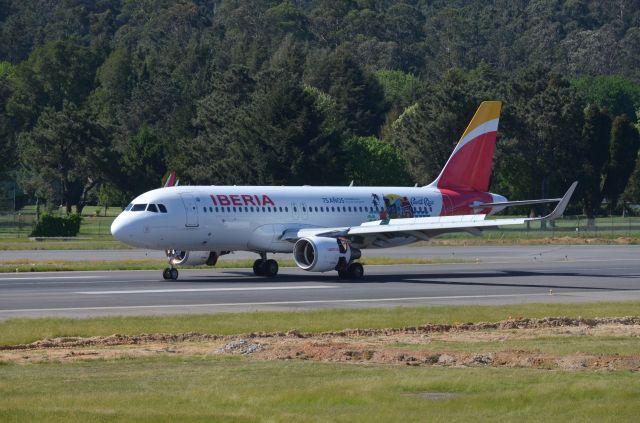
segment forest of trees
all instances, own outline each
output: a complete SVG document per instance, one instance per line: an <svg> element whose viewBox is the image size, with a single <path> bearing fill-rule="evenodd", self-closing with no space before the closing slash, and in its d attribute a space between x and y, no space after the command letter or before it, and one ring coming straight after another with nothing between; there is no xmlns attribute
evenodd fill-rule
<svg viewBox="0 0 640 423"><path fill-rule="evenodd" d="M0 0L0 180L14 180L30 198L38 198L51 207L64 204L69 212L91 203L122 205L141 192L158 186L168 170L176 170L183 184L307 184L408 185L429 183L439 172L480 101L490 99L504 101L491 189L517 199L558 196L575 180L581 181L573 212L594 216L603 200L619 211L625 202L640 202L639 122L640 106L640 0L519 0L490 2L475 0Z"/></svg>

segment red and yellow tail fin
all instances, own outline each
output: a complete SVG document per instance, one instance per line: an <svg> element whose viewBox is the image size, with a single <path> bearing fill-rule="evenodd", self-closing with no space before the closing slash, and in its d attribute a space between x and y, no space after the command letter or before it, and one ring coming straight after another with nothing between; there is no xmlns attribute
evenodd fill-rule
<svg viewBox="0 0 640 423"><path fill-rule="evenodd" d="M480 105L437 179L429 185L439 188L461 191L488 191L489 181L492 165L500 112L502 103L498 101L484 101Z"/></svg>

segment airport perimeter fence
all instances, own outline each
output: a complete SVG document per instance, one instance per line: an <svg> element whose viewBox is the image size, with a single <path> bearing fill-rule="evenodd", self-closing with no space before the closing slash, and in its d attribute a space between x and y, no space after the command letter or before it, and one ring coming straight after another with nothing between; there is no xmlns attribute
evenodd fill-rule
<svg viewBox="0 0 640 423"><path fill-rule="evenodd" d="M28 209L15 212L0 212L0 238L28 238L34 228L37 221L37 215L35 209ZM82 220L79 237L92 238L103 238L110 235L110 227L113 220L121 210L115 208L109 209L107 214L104 213L104 209L97 209L94 207L87 207L82 214ZM57 214L61 215L65 212L61 211Z"/></svg>
<svg viewBox="0 0 640 423"><path fill-rule="evenodd" d="M607 216L589 220L583 215L574 215L572 216L565 216L553 222L546 222L546 227L539 222L533 222L528 225L521 225L484 231L485 237L495 239L557 237L610 238L621 237L640 237L640 216ZM90 238L110 238L110 224L121 210L116 208L109 208L105 214L105 210L94 207L85 207L79 237ZM26 209L16 212L0 212L0 238L28 238L36 222L36 214L35 209ZM457 238L474 236L464 233L443 236Z"/></svg>

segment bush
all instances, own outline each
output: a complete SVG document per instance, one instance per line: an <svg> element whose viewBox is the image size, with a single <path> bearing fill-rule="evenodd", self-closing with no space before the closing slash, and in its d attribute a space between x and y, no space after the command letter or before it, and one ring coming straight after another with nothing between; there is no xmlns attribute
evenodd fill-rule
<svg viewBox="0 0 640 423"><path fill-rule="evenodd" d="M82 219L80 215L76 214L72 214L64 216L54 216L50 214L43 214L30 236L48 237L59 236L76 236L79 232Z"/></svg>

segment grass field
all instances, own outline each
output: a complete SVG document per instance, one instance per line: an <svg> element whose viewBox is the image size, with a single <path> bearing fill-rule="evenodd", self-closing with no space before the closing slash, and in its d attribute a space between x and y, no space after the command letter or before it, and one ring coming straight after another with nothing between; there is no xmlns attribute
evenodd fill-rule
<svg viewBox="0 0 640 423"><path fill-rule="evenodd" d="M240 358L164 358L85 362L69 364L0 365L0 422L112 422L119 421L154 422L406 422L466 422L473 421L552 422L585 421L634 422L640 414L640 378L633 372L563 372L542 370L474 368L466 369L398 366L354 365L294 361L258 362ZM451 395L438 400L428 397L439 393Z"/></svg>
<svg viewBox="0 0 640 423"><path fill-rule="evenodd" d="M298 359L263 361L247 356L216 354L212 351L202 356L160 354L156 356L85 360L70 362L47 361L36 364L0 363L0 422L121 422L255 422L466 422L470 421L557 422L635 422L640 414L640 379L636 371L559 370L481 366L461 368L452 367L330 363ZM374 328L414 326L427 323L447 323L503 320L513 316L536 317L559 315L577 317L640 315L640 302L618 303L490 306L413 307L409 308L353 310L324 310L301 312L265 312L207 315L139 317L113 317L81 320L69 319L17 319L0 322L0 345L23 343L47 337L121 334L198 332L217 334L236 334L260 331L282 331L319 332L349 328ZM537 351L635 353L639 350L637 337L584 337L571 337L571 342L543 338L480 345L469 343L451 343L446 346L450 351L458 349L533 349ZM438 343L430 343L428 348L439 349Z"/></svg>
<svg viewBox="0 0 640 423"><path fill-rule="evenodd" d="M415 326L431 323L435 324L497 321L520 317L540 318L547 316L560 316L589 318L600 317L620 317L640 314L640 302L610 302L606 303L567 304L531 304L492 306L463 306L409 307L370 309L344 309L291 312L266 312L228 313L205 315L147 316L135 317L104 317L87 319L54 318L32 319L13 319L0 321L0 345L11 345L32 342L39 339L70 336L105 336L113 334L134 335L145 333L181 333L194 332L224 335L258 332L285 332L293 329L302 332L321 332L341 330L347 328L378 328Z"/></svg>

